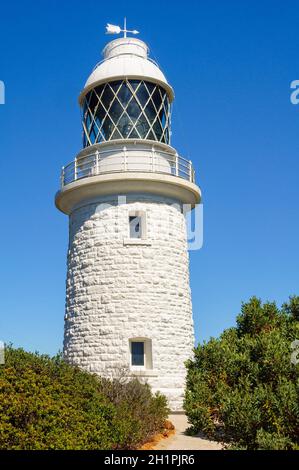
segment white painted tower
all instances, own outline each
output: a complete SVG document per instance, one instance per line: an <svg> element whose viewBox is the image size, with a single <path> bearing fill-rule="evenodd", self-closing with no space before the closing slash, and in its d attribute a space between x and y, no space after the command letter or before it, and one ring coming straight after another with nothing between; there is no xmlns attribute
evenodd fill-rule
<svg viewBox="0 0 299 470"><path fill-rule="evenodd" d="M79 99L82 110L83 136L83 149L72 162L62 169L61 187L56 196L56 206L69 217L69 240L66 297L64 352L66 360L87 370L106 377L117 376L120 369L125 368L129 374L149 383L155 391L159 390L167 396L172 410L182 410L185 375L184 363L192 354L194 342L186 227L182 204L194 205L200 201L200 191L194 180L194 173L191 162L179 156L170 145L170 106L174 96L173 91L159 67L149 58L147 45L139 39L124 37L109 42L104 50L104 60L96 66L88 79Z"/></svg>

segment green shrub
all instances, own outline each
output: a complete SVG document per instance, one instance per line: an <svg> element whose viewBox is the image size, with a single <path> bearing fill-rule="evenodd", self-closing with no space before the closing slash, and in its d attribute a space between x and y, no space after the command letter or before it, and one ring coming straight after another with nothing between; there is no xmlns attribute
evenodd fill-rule
<svg viewBox="0 0 299 470"><path fill-rule="evenodd" d="M119 379L109 380L101 378L100 385L102 392L115 407L116 412L113 418L112 426L116 434L115 439L116 444L115 448L124 449L136 448L139 444L150 440L151 437L163 428L164 422L168 415L169 411L166 405L166 398L162 395L158 393L153 397L149 386L141 384L136 378L128 382L124 376L123 380Z"/></svg>
<svg viewBox="0 0 299 470"><path fill-rule="evenodd" d="M165 397L158 394L153 395L147 385L142 385L136 380L129 381L121 380L107 381L82 371L65 363L60 356L52 358L9 347L5 353L5 365L0 366L0 449L134 449L140 445L162 429L164 421L168 413Z"/></svg>
<svg viewBox="0 0 299 470"><path fill-rule="evenodd" d="M184 406L191 425L190 432L202 431L212 438L224 441L232 448L247 449L298 449L299 443L299 365L291 364L291 342L299 338L299 297L294 297L280 309L273 303L262 304L259 299L253 298L242 306L241 314L237 316L237 327L225 330L219 339L212 339L196 348L194 360L187 362L188 375Z"/></svg>

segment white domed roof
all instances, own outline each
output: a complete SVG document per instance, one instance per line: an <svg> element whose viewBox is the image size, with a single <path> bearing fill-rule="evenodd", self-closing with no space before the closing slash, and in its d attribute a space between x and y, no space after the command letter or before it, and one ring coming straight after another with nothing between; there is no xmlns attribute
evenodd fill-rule
<svg viewBox="0 0 299 470"><path fill-rule="evenodd" d="M174 96L172 88L168 83L166 77L160 69L153 61L148 58L148 47L144 42L138 39L128 37L126 38L119 38L108 43L104 49L104 60L96 66L87 81L84 88L79 97L80 105L89 90L102 83L125 78L148 80L148 81L160 84L168 93L171 102Z"/></svg>

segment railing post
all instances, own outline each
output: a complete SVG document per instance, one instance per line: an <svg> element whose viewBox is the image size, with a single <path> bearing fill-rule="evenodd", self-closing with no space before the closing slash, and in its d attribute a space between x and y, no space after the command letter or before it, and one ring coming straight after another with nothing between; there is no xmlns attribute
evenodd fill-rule
<svg viewBox="0 0 299 470"><path fill-rule="evenodd" d="M78 180L77 179L77 159L76 157L74 164L74 181Z"/></svg>
<svg viewBox="0 0 299 470"><path fill-rule="evenodd" d="M63 188L64 184L64 167L63 165L61 172L61 188Z"/></svg>
<svg viewBox="0 0 299 470"><path fill-rule="evenodd" d="M100 174L99 173L99 152L97 149L95 156L96 154L96 175Z"/></svg>
<svg viewBox="0 0 299 470"><path fill-rule="evenodd" d="M126 146L123 147L124 157L124 171L127 171L127 150Z"/></svg>
<svg viewBox="0 0 299 470"><path fill-rule="evenodd" d="M193 161L189 160L189 181L192 182L192 162Z"/></svg>
<svg viewBox="0 0 299 470"><path fill-rule="evenodd" d="M179 159L178 161L179 157L177 152L176 151L175 158L175 175L178 176L179 176Z"/></svg>

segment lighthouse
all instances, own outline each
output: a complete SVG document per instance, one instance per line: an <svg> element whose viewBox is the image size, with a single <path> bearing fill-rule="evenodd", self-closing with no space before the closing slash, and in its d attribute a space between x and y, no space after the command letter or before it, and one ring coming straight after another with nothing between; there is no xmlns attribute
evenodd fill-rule
<svg viewBox="0 0 299 470"><path fill-rule="evenodd" d="M79 104L82 110L83 148L73 160L62 168L60 188L55 199L57 208L69 216L69 242L67 258L66 303L64 339L64 357L70 363L103 377L116 377L121 373L148 383L153 390L166 394L172 411L180 411L182 407L185 381L185 361L193 355L194 334L189 274L188 241L185 216L200 200L200 189L196 184L192 162L179 155L171 145L171 106L175 93L160 68L149 56L149 48L142 40L129 36L126 29L123 36L110 41L103 50L103 60L94 68L79 97ZM120 33L120 28L108 25L108 32Z"/></svg>

